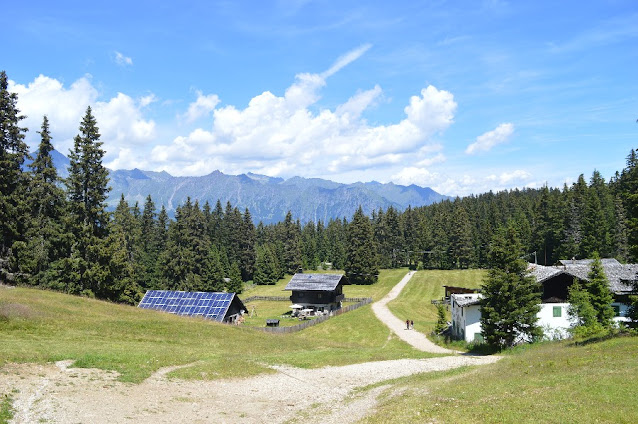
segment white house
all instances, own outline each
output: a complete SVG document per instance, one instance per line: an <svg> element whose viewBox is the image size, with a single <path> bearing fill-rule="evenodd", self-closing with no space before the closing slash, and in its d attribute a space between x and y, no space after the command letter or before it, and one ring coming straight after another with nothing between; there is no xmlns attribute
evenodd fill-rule
<svg viewBox="0 0 638 424"><path fill-rule="evenodd" d="M528 269L531 275L535 276L537 281L541 286L541 308L538 314L538 324L543 330L546 337L553 338L564 338L568 336L568 330L572 325L567 316L568 306L567 299L569 287L576 278L582 282L587 280L592 260L564 260L557 266L545 266L530 264ZM629 301L629 296L635 292L634 285L638 279L638 264L620 264L616 259L601 259L603 269L608 280L610 289L614 297L613 305L615 312L615 322L628 321ZM469 342L483 340L480 323L480 294L451 294L450 299L452 314L452 333L456 338L463 339Z"/></svg>
<svg viewBox="0 0 638 424"><path fill-rule="evenodd" d="M479 302L481 297L480 293L473 293L469 294L450 294L450 300L452 319L452 333L455 338L462 339L468 342L476 341L483 341L481 330L480 319L481 315Z"/></svg>

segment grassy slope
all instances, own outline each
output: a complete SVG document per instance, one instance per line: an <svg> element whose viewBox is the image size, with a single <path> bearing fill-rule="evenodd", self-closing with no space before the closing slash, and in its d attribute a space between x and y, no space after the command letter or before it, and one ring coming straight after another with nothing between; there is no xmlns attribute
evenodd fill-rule
<svg viewBox="0 0 638 424"><path fill-rule="evenodd" d="M417 375L396 381L390 391L403 390L398 397L387 396L374 415L363 421L369 423L401 422L406 423L438 422L443 423L470 423L483 422L506 423L581 423L585 422L630 423L638 422L638 409L635 404L638 397L638 337L623 337L576 347L571 342L550 343L527 347L514 352L495 364L475 369L456 370L443 373Z"/></svg>
<svg viewBox="0 0 638 424"><path fill-rule="evenodd" d="M478 288L482 282L485 272L484 270L429 270L417 272L397 298L387 305L393 314L403 320L408 319L413 320L416 329L426 334L432 331L437 319L437 313L436 306L431 304L431 299L441 299L444 294L443 285Z"/></svg>
<svg viewBox="0 0 638 424"><path fill-rule="evenodd" d="M198 362L195 366L175 372L178 376L194 378L241 377L269 371L263 364L282 363L307 367L353 363L370 360L393 359L408 357L429 357L391 336L388 329L374 317L369 306L338 317L299 333L284 335L273 335L198 319L179 317L168 314L46 291L21 288L10 289L0 288L0 364L8 362L41 362L74 359L77 366L115 370L121 373L123 381L141 381L160 367ZM379 284L368 288L378 297L398 282L406 271L382 272Z"/></svg>

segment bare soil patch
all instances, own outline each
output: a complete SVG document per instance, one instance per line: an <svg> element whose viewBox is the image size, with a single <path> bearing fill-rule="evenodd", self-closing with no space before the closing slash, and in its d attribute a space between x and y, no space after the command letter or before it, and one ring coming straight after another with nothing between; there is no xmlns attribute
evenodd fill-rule
<svg viewBox="0 0 638 424"><path fill-rule="evenodd" d="M0 369L0 393L13 393L16 423L48 422L55 423L81 422L104 423L138 422L143 423L202 422L283 423L304 416L325 422L353 422L370 413L376 404L376 397L382 390L377 388L355 397L352 391L359 387L421 372L439 371L462 366L483 364L497 361L496 357L450 356L419 360L402 360L373 362L337 367L326 367L318 369L302 369L283 366L275 367L277 373L242 379L231 379L211 381L189 381L169 379L165 376L174 368L160 370L140 384L117 382L117 373L93 369L71 368L68 360L46 365L26 364L9 364Z"/></svg>

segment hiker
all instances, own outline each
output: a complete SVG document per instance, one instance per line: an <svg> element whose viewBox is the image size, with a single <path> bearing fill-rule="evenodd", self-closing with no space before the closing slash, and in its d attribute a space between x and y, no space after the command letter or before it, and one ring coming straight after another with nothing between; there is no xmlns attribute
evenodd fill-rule
<svg viewBox="0 0 638 424"><path fill-rule="evenodd" d="M414 323L412 319L410 322L410 328L413 329L414 327Z"/></svg>
<svg viewBox="0 0 638 424"><path fill-rule="evenodd" d="M410 320L406 320L406 329L409 330L410 328Z"/></svg>

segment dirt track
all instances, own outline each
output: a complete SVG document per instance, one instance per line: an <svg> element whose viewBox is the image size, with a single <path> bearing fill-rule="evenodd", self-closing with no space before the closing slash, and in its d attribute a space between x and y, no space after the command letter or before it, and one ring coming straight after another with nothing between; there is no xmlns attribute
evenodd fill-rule
<svg viewBox="0 0 638 424"><path fill-rule="evenodd" d="M422 360L405 360L374 362L309 370L277 366L277 373L252 378L202 382L196 381L168 380L164 375L173 368L161 370L140 384L129 384L116 381L117 374L93 369L68 368L69 363L65 361L47 365L22 364L5 366L0 381L0 394L17 390L14 406L17 411L13 421L17 423L50 422L55 423L107 423L138 422L142 423L207 422L281 423L311 414L314 421L333 423L353 422L370 413L376 402L376 396L382 388L373 390L358 398L352 398L352 390L358 387L416 373L448 369L466 365L474 365L495 362L496 357L476 357L456 355Z"/></svg>
<svg viewBox="0 0 638 424"><path fill-rule="evenodd" d="M93 369L69 368L71 361L62 361L46 365L22 364L9 364L0 369L0 394L13 393L15 412L13 423L49 422L54 423L167 423L182 422L205 423L211 422L226 423L281 423L306 417L323 423L340 423L355 422L373 411L377 395L387 387L381 386L353 398L353 389L413 374L495 362L499 357L480 357L453 355L429 359L373 362L308 370L289 367L275 367L276 373L249 378L213 381L188 381L167 379L166 375L176 367L161 369L141 384L133 384L117 382L117 373ZM403 322L391 314L384 304L400 292L412 275L408 274L387 297L372 306L376 314L391 329L407 342L420 349L439 353L450 352L431 343L421 334L413 330L404 330Z"/></svg>

